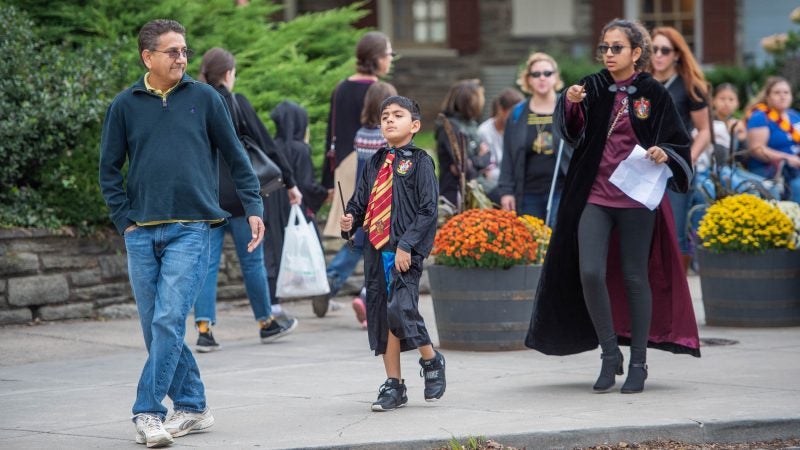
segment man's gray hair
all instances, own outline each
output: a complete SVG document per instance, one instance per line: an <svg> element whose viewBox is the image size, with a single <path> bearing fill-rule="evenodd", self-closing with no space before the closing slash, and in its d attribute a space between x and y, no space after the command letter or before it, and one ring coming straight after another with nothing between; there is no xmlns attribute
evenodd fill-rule
<svg viewBox="0 0 800 450"><path fill-rule="evenodd" d="M160 36L169 32L174 32L185 36L185 28L177 21L169 19L157 19L149 22L140 29L138 36L138 44L139 56L145 50L155 50L158 44Z"/></svg>

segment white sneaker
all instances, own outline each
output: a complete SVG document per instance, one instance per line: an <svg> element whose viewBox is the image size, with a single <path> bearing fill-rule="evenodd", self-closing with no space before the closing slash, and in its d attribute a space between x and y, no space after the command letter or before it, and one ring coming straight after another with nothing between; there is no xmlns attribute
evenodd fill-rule
<svg viewBox="0 0 800 450"><path fill-rule="evenodd" d="M328 306L328 312L334 312L342 309L343 307L341 303L336 301L330 300L329 299Z"/></svg>
<svg viewBox="0 0 800 450"><path fill-rule="evenodd" d="M171 445L173 441L172 435L165 430L164 425L158 416L150 414L136 414L134 421L137 433L135 440L139 444L145 444L149 448L163 447Z"/></svg>
<svg viewBox="0 0 800 450"><path fill-rule="evenodd" d="M165 430L173 437L179 437L194 432L204 430L210 427L214 424L214 419L210 412L210 408L206 408L202 413L197 413L179 410L174 413L164 424Z"/></svg>

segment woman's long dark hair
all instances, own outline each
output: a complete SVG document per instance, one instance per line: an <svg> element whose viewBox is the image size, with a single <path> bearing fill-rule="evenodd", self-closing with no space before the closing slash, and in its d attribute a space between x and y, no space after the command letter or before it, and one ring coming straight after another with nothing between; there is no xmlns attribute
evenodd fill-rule
<svg viewBox="0 0 800 450"><path fill-rule="evenodd" d="M235 68L235 58L230 52L222 48L217 47L207 50L203 56L200 68L199 80L218 88L221 85L227 71L231 70Z"/></svg>
<svg viewBox="0 0 800 450"><path fill-rule="evenodd" d="M442 113L449 117L457 117L466 120L477 120L481 118L481 99L483 95L483 87L478 79L460 80L452 85L442 104Z"/></svg>
<svg viewBox="0 0 800 450"><path fill-rule="evenodd" d="M373 31L365 34L358 42L356 48L356 70L360 73L370 75L376 75L379 67L379 60L387 55L389 43L389 39L384 33Z"/></svg>
<svg viewBox="0 0 800 450"><path fill-rule="evenodd" d="M361 124L362 126L375 128L380 126L380 117L382 112L379 107L386 98L397 95L397 91L394 86L386 82L379 81L372 84L368 89L365 95L364 102L360 117Z"/></svg>

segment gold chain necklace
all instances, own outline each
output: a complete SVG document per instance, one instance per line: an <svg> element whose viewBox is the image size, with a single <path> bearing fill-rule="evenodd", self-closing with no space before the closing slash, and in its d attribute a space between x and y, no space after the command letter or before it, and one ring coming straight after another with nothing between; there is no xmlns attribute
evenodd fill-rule
<svg viewBox="0 0 800 450"><path fill-rule="evenodd" d="M621 106L618 111L611 125L607 134L607 139L610 137L618 122L621 116L626 109L628 101L628 97L623 97L621 102Z"/></svg>

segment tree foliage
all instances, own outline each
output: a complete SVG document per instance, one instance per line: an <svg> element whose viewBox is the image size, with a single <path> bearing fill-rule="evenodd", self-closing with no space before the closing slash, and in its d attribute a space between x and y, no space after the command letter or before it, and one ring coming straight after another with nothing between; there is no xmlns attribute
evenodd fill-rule
<svg viewBox="0 0 800 450"><path fill-rule="evenodd" d="M0 41L0 51L5 57L0 69L0 153L4 156L0 171L0 182L4 185L36 185L37 175L43 164L79 144L78 137L85 127L98 123L108 97L109 83L114 77L113 63L107 51L89 47L67 53L52 45L43 45L37 38L31 21L13 7L0 8L0 34L7 37Z"/></svg>
<svg viewBox="0 0 800 450"><path fill-rule="evenodd" d="M362 32L351 25L365 14L358 3L341 9L303 15L287 23L270 20L281 7L267 0L252 0L248 6L236 6L234 0L168 0L143 4L109 0L28 0L12 7L0 0L0 46L6 59L0 67L0 151L4 164L0 166L0 227L77 225L88 227L107 222L107 214L99 192L97 170L101 119L109 102L118 92L134 83L145 71L139 59L136 38L141 25L154 18L173 18L187 29L187 43L198 55L190 61L187 73L196 79L202 54L212 47L225 47L237 57L236 91L248 97L265 123L273 129L268 113L283 100L293 100L308 109L315 166L321 167L330 93L337 82L354 70L354 47Z"/></svg>

